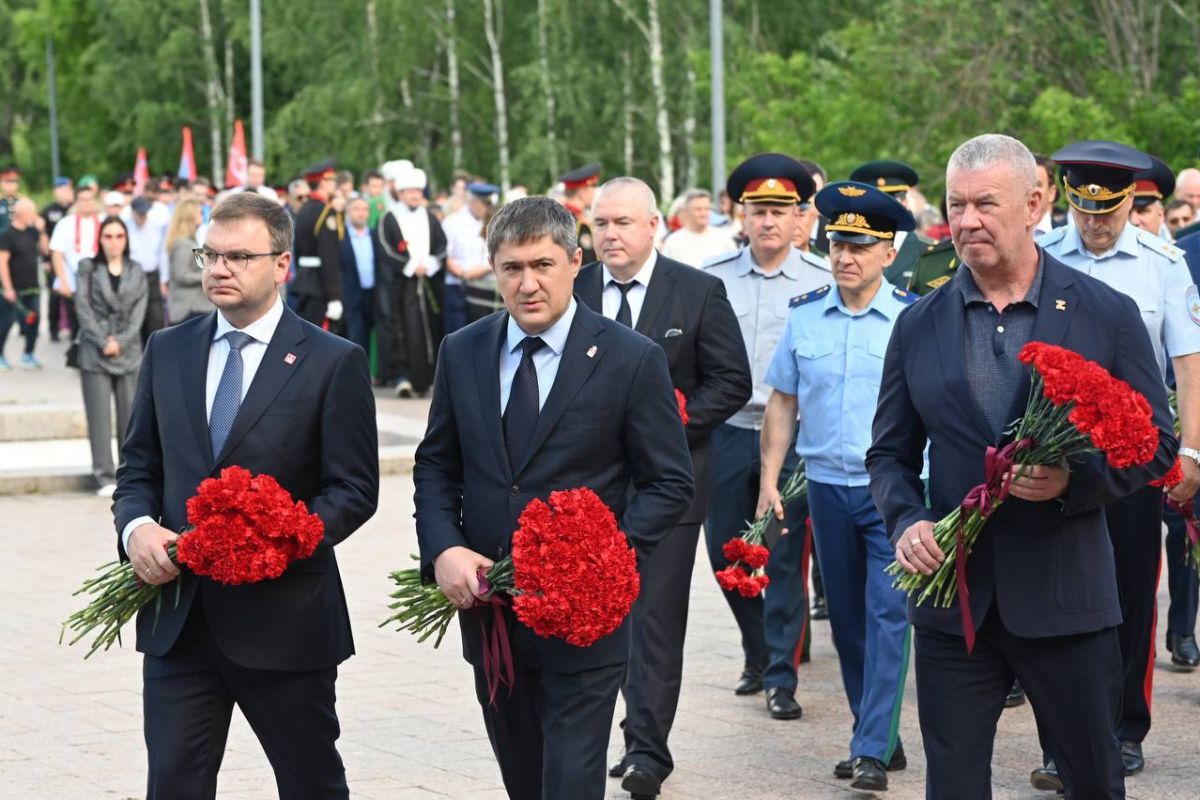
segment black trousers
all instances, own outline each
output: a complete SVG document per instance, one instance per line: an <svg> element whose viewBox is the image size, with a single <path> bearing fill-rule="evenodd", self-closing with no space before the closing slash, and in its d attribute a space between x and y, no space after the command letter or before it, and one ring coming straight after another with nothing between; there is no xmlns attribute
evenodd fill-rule
<svg viewBox="0 0 1200 800"><path fill-rule="evenodd" d="M626 716L623 722L626 764L637 764L664 780L674 769L667 741L677 709L682 680L684 642L687 624L691 577L699 538L699 523L677 525L640 564L641 592L631 613L631 652L622 691L626 706Z"/></svg>
<svg viewBox="0 0 1200 800"><path fill-rule="evenodd" d="M179 639L166 657L144 657L144 729L149 765L147 800L211 800L216 797L218 772L222 762L233 706L240 708L261 743L275 773L280 800L338 800L349 797L343 765L335 746L340 730L335 708L336 667L313 671L293 672L247 669L230 662L212 641L198 595Z"/></svg>
<svg viewBox="0 0 1200 800"><path fill-rule="evenodd" d="M996 726L1014 678L1019 679L1031 702L1041 735L1054 754L1070 800L1111 800L1125 797L1123 767L1115 726L1120 707L1120 650L1115 629L1068 636L1028 639L1007 632L993 604L980 629L974 650L968 657L962 636L915 626L915 660L919 718L927 761L926 800L986 800L991 797L991 763Z"/></svg>
<svg viewBox="0 0 1200 800"><path fill-rule="evenodd" d="M426 391L432 385L437 355L443 336L443 312L445 300L444 278L439 274L431 278L408 278L401 275L386 275L376 289L376 302L379 313L376 323L380 377L390 384L405 378L417 392Z"/></svg>
<svg viewBox="0 0 1200 800"><path fill-rule="evenodd" d="M516 682L512 695L502 686L493 705L489 701L486 678L480 666L474 666L476 693L482 709L486 728L510 800L604 800L607 781L605 759L617 694L626 665L617 664L570 674L544 670L515 653Z"/></svg>
<svg viewBox="0 0 1200 800"><path fill-rule="evenodd" d="M295 312L303 319L317 326L322 326L325 318L327 303L324 298L310 295L296 295Z"/></svg>
<svg viewBox="0 0 1200 800"><path fill-rule="evenodd" d="M1167 634L1184 637L1195 636L1198 605L1200 605L1200 577L1189 560L1188 554L1190 547L1186 531L1186 523L1180 515L1169 509L1164 509L1164 521L1167 527L1165 543L1170 601L1168 612Z"/></svg>
<svg viewBox="0 0 1200 800"><path fill-rule="evenodd" d="M1149 486L1105 507L1105 515L1114 553L1124 623L1117 628L1123 664L1122 712L1117 731L1121 741L1142 742L1150 729L1152 683L1155 659L1155 631L1157 619L1157 592L1160 575L1162 550L1162 488Z"/></svg>
<svg viewBox="0 0 1200 800"><path fill-rule="evenodd" d="M147 288L147 301L141 334L142 341L144 345L152 333L165 327L165 312L160 280L160 273L157 269L145 273Z"/></svg>

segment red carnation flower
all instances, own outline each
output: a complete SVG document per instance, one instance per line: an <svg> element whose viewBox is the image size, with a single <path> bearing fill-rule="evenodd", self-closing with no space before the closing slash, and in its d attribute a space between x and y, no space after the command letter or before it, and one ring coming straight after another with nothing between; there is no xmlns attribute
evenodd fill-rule
<svg viewBox="0 0 1200 800"><path fill-rule="evenodd" d="M679 414L683 424L686 426L689 422L689 416L686 409L687 403L687 399L683 392L678 389L675 389L675 395Z"/></svg>
<svg viewBox="0 0 1200 800"><path fill-rule="evenodd" d="M1168 491L1172 489L1180 483L1183 479L1181 464L1177 457L1170 470L1161 478L1150 482L1150 485L1161 487Z"/></svg>

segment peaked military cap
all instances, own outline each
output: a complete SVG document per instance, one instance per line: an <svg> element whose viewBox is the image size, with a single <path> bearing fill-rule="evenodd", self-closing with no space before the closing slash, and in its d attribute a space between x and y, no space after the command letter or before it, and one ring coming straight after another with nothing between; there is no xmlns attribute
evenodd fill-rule
<svg viewBox="0 0 1200 800"><path fill-rule="evenodd" d="M468 192L478 197L486 199L500 192L500 187L493 184L482 182L474 182L465 186Z"/></svg>
<svg viewBox="0 0 1200 800"><path fill-rule="evenodd" d="M904 193L919 183L919 177L916 171L909 165L903 162L888 160L878 160L865 163L854 170L849 176L849 180L870 185L890 194L899 194Z"/></svg>
<svg viewBox="0 0 1200 800"><path fill-rule="evenodd" d="M19 178L21 174L19 168L14 165L11 165L0 168L0 178L11 179Z"/></svg>
<svg viewBox="0 0 1200 800"><path fill-rule="evenodd" d="M727 181L726 190L730 198L739 203L751 202L794 205L807 202L812 196L816 188L811 175L798 161L786 155L775 153L764 153L747 158L732 171Z"/></svg>
<svg viewBox="0 0 1200 800"><path fill-rule="evenodd" d="M825 227L829 240L863 244L873 244L882 240L893 241L897 231L912 231L915 227L915 221L911 213L894 197L882 190L868 184L851 181L843 181L829 184L816 194L815 201L818 210L828 221Z"/></svg>
<svg viewBox="0 0 1200 800"><path fill-rule="evenodd" d="M309 182L317 182L325 178L331 178L335 176L336 163L334 159L327 159L311 166L305 169L302 176Z"/></svg>
<svg viewBox="0 0 1200 800"><path fill-rule="evenodd" d="M575 190L596 185L599 181L599 173L602 166L598 163L592 163L563 174L559 179L567 190Z"/></svg>
<svg viewBox="0 0 1200 800"><path fill-rule="evenodd" d="M1066 170L1063 179L1067 200L1074 209L1086 214L1104 214L1112 212L1134 191L1134 173L1152 168L1153 163L1149 156L1129 146L1110 141L1090 140L1073 143L1054 153L1051 158Z"/></svg>
<svg viewBox="0 0 1200 800"><path fill-rule="evenodd" d="M1169 166L1159 159L1153 156L1147 156L1151 159L1152 165L1149 169L1141 170L1134 174L1135 185L1133 206L1140 208L1148 206L1155 202L1163 202L1174 192L1175 184L1175 177Z"/></svg>

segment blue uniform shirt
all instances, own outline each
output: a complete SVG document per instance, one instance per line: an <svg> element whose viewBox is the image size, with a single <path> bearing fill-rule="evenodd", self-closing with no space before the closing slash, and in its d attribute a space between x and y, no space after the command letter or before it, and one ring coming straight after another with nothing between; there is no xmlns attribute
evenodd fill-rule
<svg viewBox="0 0 1200 800"><path fill-rule="evenodd" d="M841 486L866 487L870 481L864 462L871 439L871 430L881 382L884 358L891 332L899 313L914 301L915 295L892 289L885 281L867 308L855 313L844 305L836 286L829 286L800 298L791 310L766 376L766 383L779 391L797 396L800 420L795 452L804 459L808 477L813 481Z"/></svg>
<svg viewBox="0 0 1200 800"><path fill-rule="evenodd" d="M1112 250L1098 256L1086 251L1075 224L1053 230L1038 238L1038 243L1054 258L1097 279L1132 298L1138 306L1152 343L1160 371L1165 381L1167 359L1200 352L1200 299L1180 249L1128 223Z"/></svg>

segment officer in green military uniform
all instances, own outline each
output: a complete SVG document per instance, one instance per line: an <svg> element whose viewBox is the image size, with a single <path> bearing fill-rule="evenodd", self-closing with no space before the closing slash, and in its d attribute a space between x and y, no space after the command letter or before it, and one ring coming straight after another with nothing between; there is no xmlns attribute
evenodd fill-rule
<svg viewBox="0 0 1200 800"><path fill-rule="evenodd" d="M919 174L909 165L901 161L879 160L865 163L856 168L850 175L849 180L874 186L893 197L911 212L907 196L908 189L918 186ZM934 241L913 232L898 232L894 246L898 252L895 259L884 273L884 279L897 288L907 289L918 259Z"/></svg>
<svg viewBox="0 0 1200 800"><path fill-rule="evenodd" d="M961 262L953 245L952 241L949 237L941 241L927 245L920 255L911 275L908 290L917 295L928 294L950 281Z"/></svg>

